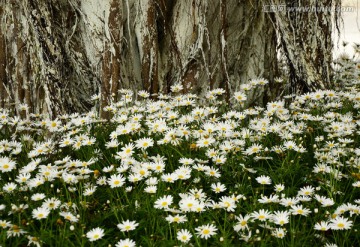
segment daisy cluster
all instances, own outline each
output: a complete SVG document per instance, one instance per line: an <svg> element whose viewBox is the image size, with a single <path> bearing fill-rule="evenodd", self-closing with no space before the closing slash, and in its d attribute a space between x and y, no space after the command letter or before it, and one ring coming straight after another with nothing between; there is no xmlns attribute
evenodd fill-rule
<svg viewBox="0 0 360 247"><path fill-rule="evenodd" d="M173 85L171 95L158 95L154 101L147 92L141 91L136 94L128 90L121 90L122 99L104 108L111 116L110 120L99 119L94 111L84 114L63 115L51 120L41 115L27 114L28 118L15 117L5 109L0 110L0 209L1 245L12 246L26 244L38 246L59 244L57 239L62 239L64 246L88 246L90 242L115 246L169 246L190 244L200 246L231 246L260 244L293 246L297 240L306 245L344 245L360 241L358 233L360 206L360 149L358 145L360 129L360 90L356 80L341 91L318 91L269 103L264 107L245 107L250 91L267 84L266 80L258 79L243 85L241 91L234 94L230 106L223 102L224 89L210 90L203 99L193 94L180 94L182 85Z"/></svg>

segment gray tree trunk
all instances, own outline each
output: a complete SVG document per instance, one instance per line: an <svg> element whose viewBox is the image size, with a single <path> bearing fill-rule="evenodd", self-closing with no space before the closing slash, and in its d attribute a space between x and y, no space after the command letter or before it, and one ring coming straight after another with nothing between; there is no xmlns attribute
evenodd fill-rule
<svg viewBox="0 0 360 247"><path fill-rule="evenodd" d="M224 87L228 101L233 92L240 90L240 85L253 78L263 77L271 81L267 91L256 91L249 97L251 102L261 102L275 97L277 93L273 78L278 76L278 38L280 38L285 56L287 57L292 81L301 88L311 90L328 87L331 80L330 62L332 43L328 40L332 28L330 19L325 14L317 16L315 25L310 25L313 15L303 16L299 19L285 12L267 13L263 11L263 4L279 4L275 1L177 0L48 0L0 0L1 27L0 36L0 107L13 107L20 114L19 103L27 103L32 113L48 113L52 118L61 113L88 110L93 104L90 99L92 94L100 94L100 115L108 119L108 113L102 109L118 98L118 90L124 88L136 91L143 89L149 91L155 98L157 93L168 93L174 83L182 83L184 87L183 93L190 92L202 95L209 89ZM332 0L322 0L323 5L332 5ZM295 23L300 30L291 29ZM306 30L308 24L314 28ZM308 0L310 5L316 0Z"/></svg>
<svg viewBox="0 0 360 247"><path fill-rule="evenodd" d="M314 91L318 89L325 89L331 87L333 79L331 66L332 60L332 52L333 44L332 39L333 23L338 24L339 18L341 13L334 11L341 6L341 0L287 0L285 2L287 6L287 11L280 11L274 14L274 24L283 49L283 54L286 58L290 75L291 89L292 93ZM277 6L283 5L285 1L275 0L271 0L269 4Z"/></svg>

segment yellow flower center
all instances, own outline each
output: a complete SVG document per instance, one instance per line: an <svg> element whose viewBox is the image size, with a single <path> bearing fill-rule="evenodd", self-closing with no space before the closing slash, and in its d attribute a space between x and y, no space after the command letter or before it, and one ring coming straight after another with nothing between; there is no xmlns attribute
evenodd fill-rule
<svg viewBox="0 0 360 247"><path fill-rule="evenodd" d="M337 226L340 228L344 228L346 226L342 223L338 223Z"/></svg>

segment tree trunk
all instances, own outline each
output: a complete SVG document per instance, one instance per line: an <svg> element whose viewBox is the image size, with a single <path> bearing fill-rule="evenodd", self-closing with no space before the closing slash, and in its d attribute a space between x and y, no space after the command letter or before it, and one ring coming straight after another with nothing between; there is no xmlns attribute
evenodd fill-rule
<svg viewBox="0 0 360 247"><path fill-rule="evenodd" d="M333 41L332 40L332 18L335 18L335 24L338 20L339 12L332 13L328 10L332 7L338 7L342 4L340 0L325 0L321 1L313 0L299 0L297 1L289 0L284 2L286 3L286 11L277 11L274 13L275 21L274 25L277 30L281 43L283 49L283 53L286 57L290 73L290 78L292 93L314 91L320 89L331 88L333 79L331 70ZM279 6L283 5L284 1L276 0L270 0L271 6Z"/></svg>
<svg viewBox="0 0 360 247"><path fill-rule="evenodd" d="M104 27L105 31L105 38L102 65L102 72L101 95L100 115L102 118L109 119L109 112L103 110L106 106L111 104L116 98L120 82L120 47L122 32L122 16L121 12L122 6L117 0L114 0L111 2L108 20L108 25Z"/></svg>
<svg viewBox="0 0 360 247"><path fill-rule="evenodd" d="M202 0L52 0L47 1L33 0L0 0L1 23L0 40L0 107L11 107L20 114L19 103L27 103L33 113L48 113L52 118L60 114L88 110L94 105L90 98L94 94L100 94L100 116L105 119L110 117L109 113L103 109L118 99L118 90L123 88L135 91L145 89L155 97L159 93L169 93L171 85L182 82L184 94L188 92L204 95L207 90L219 87L224 88L228 103L233 92L240 90L240 85L246 83L252 78L264 77L270 81L271 88L251 92L248 103L261 104L276 97L274 78L279 75L277 55L277 39L281 40L284 54L287 58L290 74L290 78L294 85L302 90L311 90L328 87L331 80L331 22L326 13L316 15L312 13L299 15L288 12L267 13L263 11L264 4L279 4L277 0L250 1ZM331 0L324 0L320 3L325 6L333 4ZM316 0L307 0L307 5L315 4ZM315 24L310 24L310 20L315 20Z"/></svg>
<svg viewBox="0 0 360 247"><path fill-rule="evenodd" d="M0 24L0 74L0 107L3 108L6 106L6 100L10 98L7 92L4 83L8 80L7 78L6 67L7 61L6 50L7 52L6 45L6 38L4 34L4 30L2 29ZM3 3L1 3L0 6L0 15L1 21L0 23L3 23L4 15L4 7L5 7Z"/></svg>

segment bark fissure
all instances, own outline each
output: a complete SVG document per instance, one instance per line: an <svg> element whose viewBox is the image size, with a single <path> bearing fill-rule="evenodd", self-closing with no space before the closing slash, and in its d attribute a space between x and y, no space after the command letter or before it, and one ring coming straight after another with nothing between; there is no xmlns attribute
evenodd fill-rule
<svg viewBox="0 0 360 247"><path fill-rule="evenodd" d="M223 82L221 86L224 88L227 103L230 103L230 82L227 65L227 24L227 17L226 10L227 6L226 4L226 0L221 0L220 7L220 13L221 25L220 34L221 54L221 60L222 74L223 78L222 80Z"/></svg>

